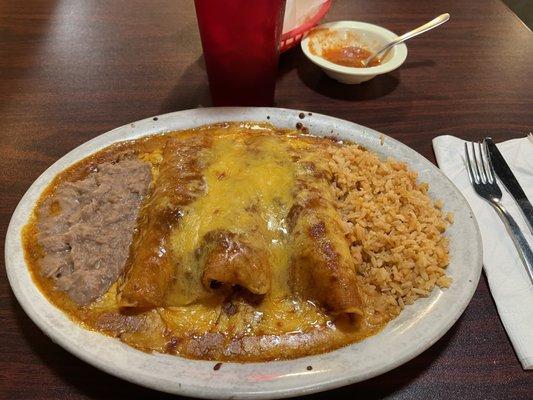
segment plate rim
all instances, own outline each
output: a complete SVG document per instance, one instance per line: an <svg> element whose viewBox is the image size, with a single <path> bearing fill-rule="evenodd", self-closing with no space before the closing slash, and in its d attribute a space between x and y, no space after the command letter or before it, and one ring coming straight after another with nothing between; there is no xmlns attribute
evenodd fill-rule
<svg viewBox="0 0 533 400"><path fill-rule="evenodd" d="M446 334L464 312L474 294L480 278L482 267L482 246L479 228L468 202L447 176L424 156L394 138L353 122L322 114L302 110L268 107L221 107L177 111L143 119L118 127L97 136L83 143L60 158L44 171L30 186L19 202L10 220L5 241L5 262L8 279L15 296L27 315L51 340L82 360L110 374L133 383L170 393L205 398L254 398L289 397L328 390L362 381L385 373L411 360L426 350ZM41 191L36 194L36 198L30 202L31 196L40 182L63 162L79 152L86 153L63 167L44 183L45 188L57 173L94 152L115 142L133 139L130 137L113 140L94 150L87 153L92 144L125 130L139 125L155 123L159 120L182 118L190 114L218 115L235 114L234 120L245 120L237 115L263 110L268 115L288 113L295 122L300 120L300 114L311 115L318 119L352 125L374 139L379 137L411 154L428 165L432 173L436 173L447 182L449 188L471 217L470 222L475 233L473 240L477 245L474 257L475 263L471 281L453 315L448 317L445 324L441 324L441 330L415 349L375 370L355 376L345 376L304 385L268 390L242 390L237 393L207 388L198 381L198 385L182 385L171 387L150 381L149 377L132 374L118 366L104 363L81 346L74 346L65 335L60 334L43 316L38 314L29 303L24 291L32 289L19 287L16 267L11 261L15 246L20 240L20 232L27 220L21 223L16 218L31 211L40 195ZM236 365L283 363L311 358L317 356L309 356L292 360L261 363L224 363ZM59 312L66 318L68 317L48 301L44 295L33 285L48 306ZM161 133L169 130L157 129L145 134L135 135L135 138ZM212 365L217 361L196 361L180 358L190 364L205 363ZM347 347L323 354L330 355ZM233 119L225 117L218 121L230 121ZM29 210L22 209L28 202ZM116 338L107 338L119 343ZM274 122L271 120L264 119L264 122ZM24 260L24 267L28 269ZM77 324L69 319L72 324ZM97 335L104 335L92 332Z"/></svg>

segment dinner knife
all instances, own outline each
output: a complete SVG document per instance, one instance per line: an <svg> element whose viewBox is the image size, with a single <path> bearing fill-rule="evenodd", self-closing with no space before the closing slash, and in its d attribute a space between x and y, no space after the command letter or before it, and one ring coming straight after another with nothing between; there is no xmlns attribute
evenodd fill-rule
<svg viewBox="0 0 533 400"><path fill-rule="evenodd" d="M486 144L494 170L501 181L510 193L518 205L522 212L528 225L530 231L533 233L533 207L519 183L497 147L494 143L491 138L485 138L484 141Z"/></svg>

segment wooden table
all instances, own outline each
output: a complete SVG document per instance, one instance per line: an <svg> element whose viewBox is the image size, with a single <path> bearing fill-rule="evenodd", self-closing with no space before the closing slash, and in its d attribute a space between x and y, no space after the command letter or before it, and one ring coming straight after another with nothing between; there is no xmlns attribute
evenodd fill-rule
<svg viewBox="0 0 533 400"><path fill-rule="evenodd" d="M13 210L31 183L54 161L78 145L114 127L152 115L209 105L208 88L192 1L90 0L38 1L0 0L0 167L1 173L0 230L3 239ZM358 86L344 86L329 79L303 57L298 48L281 57L276 105L332 115L372 127L411 146L432 161L431 138L448 133L472 140L491 135L496 141L522 136L533 129L533 35L501 1L430 1L405 0L337 1L326 19L331 20L349 19L373 22L400 33L447 11L453 16L447 25L408 43L409 58L401 69ZM328 393L327 398L347 396L354 398L421 398L533 399L533 375L522 370L504 331L483 275L471 304L453 328L429 350L401 367L382 376ZM10 290L4 268L0 272L0 399L37 398L74 399L168 397L110 376L77 359L49 340L22 311ZM324 398L323 393L308 398Z"/></svg>

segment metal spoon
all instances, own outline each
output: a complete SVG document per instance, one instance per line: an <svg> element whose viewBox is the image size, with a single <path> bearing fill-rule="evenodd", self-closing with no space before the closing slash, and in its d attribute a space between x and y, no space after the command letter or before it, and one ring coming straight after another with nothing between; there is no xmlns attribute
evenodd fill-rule
<svg viewBox="0 0 533 400"><path fill-rule="evenodd" d="M377 52L372 56L363 62L364 66L366 67L375 59L381 54L385 57L390 49L396 45L430 30L448 21L450 17L450 13L446 13L439 16L423 25L400 36L396 39L385 46Z"/></svg>

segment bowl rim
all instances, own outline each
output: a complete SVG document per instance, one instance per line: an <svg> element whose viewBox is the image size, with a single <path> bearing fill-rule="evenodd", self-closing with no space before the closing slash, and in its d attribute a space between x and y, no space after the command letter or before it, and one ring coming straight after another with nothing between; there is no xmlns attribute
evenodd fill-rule
<svg viewBox="0 0 533 400"><path fill-rule="evenodd" d="M377 75L387 73L401 66L407 57L407 46L403 43L396 45L392 57L386 63L372 67L360 68L343 66L329 61L321 57L311 53L308 46L309 38L308 36L313 30L325 28L345 28L374 33L390 41L399 37L395 33L381 26L360 21L341 20L343 21L334 21L318 25L306 34L300 44L303 52L310 61L324 69L335 72L349 75L360 76Z"/></svg>

